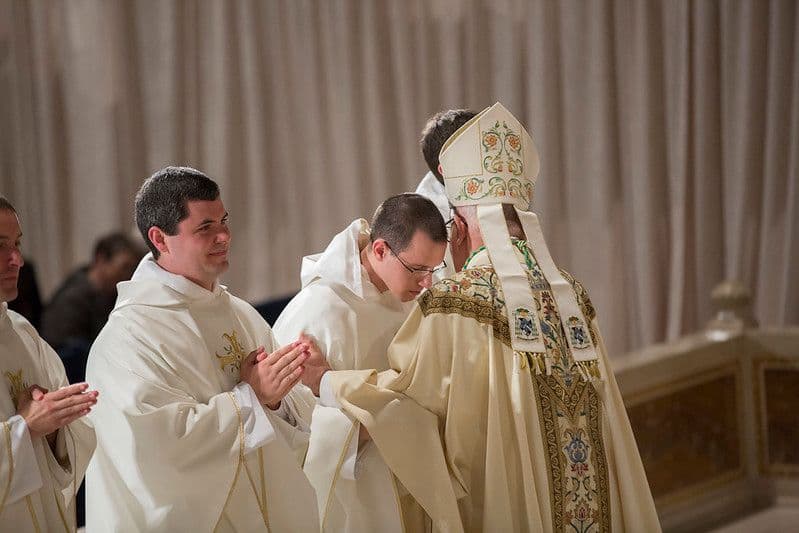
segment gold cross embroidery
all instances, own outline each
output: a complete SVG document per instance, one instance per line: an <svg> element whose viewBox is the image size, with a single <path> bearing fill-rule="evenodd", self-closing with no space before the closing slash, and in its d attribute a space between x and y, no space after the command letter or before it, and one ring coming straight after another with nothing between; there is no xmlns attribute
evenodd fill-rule
<svg viewBox="0 0 799 533"><path fill-rule="evenodd" d="M234 331L230 333L224 333L223 336L228 342L229 346L224 347L224 355L220 355L215 352L216 357L219 359L220 368L224 371L227 366L231 366L231 372L236 371L240 370L241 361L248 355L238 340L236 332Z"/></svg>
<svg viewBox="0 0 799 533"><path fill-rule="evenodd" d="M28 386L23 377L23 369L20 369L16 372L8 371L4 372L10 384L10 392L13 403L16 409L18 406L18 398L19 394L26 390Z"/></svg>

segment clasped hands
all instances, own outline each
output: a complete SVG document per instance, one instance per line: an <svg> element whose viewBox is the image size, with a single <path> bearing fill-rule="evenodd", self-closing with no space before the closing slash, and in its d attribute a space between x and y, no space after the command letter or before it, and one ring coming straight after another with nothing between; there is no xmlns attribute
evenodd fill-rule
<svg viewBox="0 0 799 533"><path fill-rule="evenodd" d="M262 346L249 353L242 363L240 369L240 379L252 387L261 403L273 410L278 408L283 397L301 380L306 372L316 367L325 360L314 340L308 335L301 333L298 340L268 354Z"/></svg>
<svg viewBox="0 0 799 533"><path fill-rule="evenodd" d="M88 414L96 403L99 393L93 390L89 392L87 383L77 383L60 388L51 392L47 389L35 384L20 392L17 397L18 413L24 418L32 439L55 436L57 430Z"/></svg>

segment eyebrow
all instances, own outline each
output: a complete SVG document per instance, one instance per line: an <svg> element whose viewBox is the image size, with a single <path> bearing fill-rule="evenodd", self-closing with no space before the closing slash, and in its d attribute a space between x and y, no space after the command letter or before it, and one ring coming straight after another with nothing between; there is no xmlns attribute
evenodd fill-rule
<svg viewBox="0 0 799 533"><path fill-rule="evenodd" d="M206 219L205 219L196 226L196 228L199 228L204 225L215 222L215 220L213 219L208 218ZM229 213L225 211L225 213L221 219L223 221L229 217Z"/></svg>
<svg viewBox="0 0 799 533"><path fill-rule="evenodd" d="M16 240L20 239L23 235L21 231L15 238L6 235L0 234L0 240Z"/></svg>

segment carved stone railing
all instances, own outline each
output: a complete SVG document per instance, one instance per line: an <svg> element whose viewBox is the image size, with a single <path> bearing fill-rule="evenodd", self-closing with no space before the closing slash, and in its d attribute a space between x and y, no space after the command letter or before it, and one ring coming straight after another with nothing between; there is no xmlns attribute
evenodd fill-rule
<svg viewBox="0 0 799 533"><path fill-rule="evenodd" d="M654 346L613 359L614 371L622 393L660 516L664 531L704 531L773 505L799 505L799 327L758 328L749 308L749 295L739 284L725 282L714 290L713 297L717 314L704 331L673 342Z"/></svg>

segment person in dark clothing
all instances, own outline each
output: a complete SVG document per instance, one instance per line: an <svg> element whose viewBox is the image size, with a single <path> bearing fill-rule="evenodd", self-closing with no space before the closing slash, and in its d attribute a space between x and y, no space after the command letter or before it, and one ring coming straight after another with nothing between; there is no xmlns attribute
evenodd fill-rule
<svg viewBox="0 0 799 533"><path fill-rule="evenodd" d="M41 327L41 318L43 309L43 305L40 294L35 268L32 262L26 257L25 262L19 271L18 290L18 298L8 303L8 308L20 314L30 321L33 326L39 331Z"/></svg>
<svg viewBox="0 0 799 533"><path fill-rule="evenodd" d="M142 253L139 247L124 234L114 233L103 237L95 243L92 262L76 270L61 284L44 310L42 322L42 336L58 353L65 365L70 383L84 380L86 359L91 344L106 322L116 300L116 283L130 278Z"/></svg>

